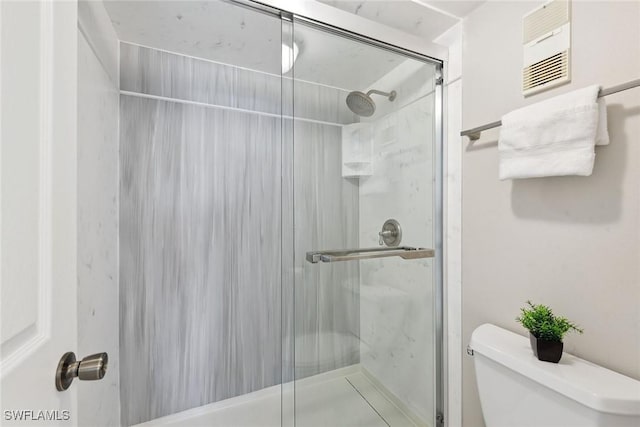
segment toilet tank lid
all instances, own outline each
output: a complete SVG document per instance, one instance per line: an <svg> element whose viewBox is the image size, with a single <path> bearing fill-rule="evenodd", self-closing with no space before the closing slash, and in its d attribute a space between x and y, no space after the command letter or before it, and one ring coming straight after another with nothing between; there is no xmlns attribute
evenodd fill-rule
<svg viewBox="0 0 640 427"><path fill-rule="evenodd" d="M565 352L559 364L539 361L533 354L527 338L491 324L483 324L474 330L469 346L474 352L482 355L590 408L603 412L625 415L640 415L640 381L636 380L574 356Z"/></svg>

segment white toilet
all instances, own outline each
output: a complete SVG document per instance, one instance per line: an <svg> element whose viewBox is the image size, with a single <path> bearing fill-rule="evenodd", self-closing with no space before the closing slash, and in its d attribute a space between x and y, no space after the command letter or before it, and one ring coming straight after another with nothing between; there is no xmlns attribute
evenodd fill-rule
<svg viewBox="0 0 640 427"><path fill-rule="evenodd" d="M640 382L566 353L558 364L539 361L533 354L527 338L490 324L483 324L473 332L469 346L473 355L478 389L486 427L640 427Z"/></svg>

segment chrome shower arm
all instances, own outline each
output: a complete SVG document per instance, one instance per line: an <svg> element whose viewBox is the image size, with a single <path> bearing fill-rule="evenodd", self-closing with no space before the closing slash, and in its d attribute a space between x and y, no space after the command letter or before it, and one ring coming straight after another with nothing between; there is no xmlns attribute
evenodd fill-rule
<svg viewBox="0 0 640 427"><path fill-rule="evenodd" d="M368 96L372 94L374 94L381 95L386 97L390 100L388 101L392 101L395 99L396 95L396 91L386 92L381 91L373 89L371 89L365 94Z"/></svg>

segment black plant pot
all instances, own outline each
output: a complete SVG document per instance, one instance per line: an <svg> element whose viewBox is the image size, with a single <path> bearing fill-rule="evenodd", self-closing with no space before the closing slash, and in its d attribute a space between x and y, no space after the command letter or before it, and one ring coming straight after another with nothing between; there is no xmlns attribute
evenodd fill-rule
<svg viewBox="0 0 640 427"><path fill-rule="evenodd" d="M544 361L555 363L559 362L562 356L563 352L563 342L542 340L537 338L532 334L530 332L530 343L534 354L539 360Z"/></svg>

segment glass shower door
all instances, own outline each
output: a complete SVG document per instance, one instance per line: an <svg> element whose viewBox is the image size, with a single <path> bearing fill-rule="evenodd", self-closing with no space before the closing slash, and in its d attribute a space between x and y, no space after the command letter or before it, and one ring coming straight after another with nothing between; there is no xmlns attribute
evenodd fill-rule
<svg viewBox="0 0 640 427"><path fill-rule="evenodd" d="M416 57L294 18L292 42L302 47L290 75L293 79L292 202L294 231L293 246L293 368L295 395L295 424L299 426L435 426L437 384L437 320L438 279L436 249L438 224L436 136L436 65Z"/></svg>

